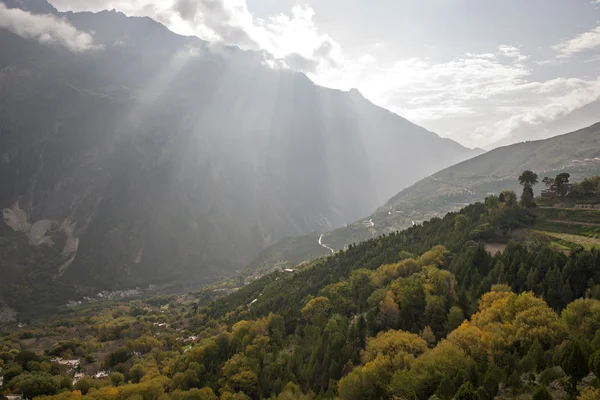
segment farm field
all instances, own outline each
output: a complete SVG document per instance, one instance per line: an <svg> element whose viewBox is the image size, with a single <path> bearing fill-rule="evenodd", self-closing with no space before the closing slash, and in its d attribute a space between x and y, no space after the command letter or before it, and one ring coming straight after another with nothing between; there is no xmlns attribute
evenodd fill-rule
<svg viewBox="0 0 600 400"><path fill-rule="evenodd" d="M600 238L596 238L587 236L573 234L554 232L537 230L536 232L540 233L559 240L565 242L567 242L579 245L583 247L587 250L594 248L600 248Z"/></svg>

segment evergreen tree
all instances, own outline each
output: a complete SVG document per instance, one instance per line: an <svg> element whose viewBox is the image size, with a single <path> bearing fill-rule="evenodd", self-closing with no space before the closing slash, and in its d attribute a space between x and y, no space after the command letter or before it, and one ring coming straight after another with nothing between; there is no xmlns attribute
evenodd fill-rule
<svg viewBox="0 0 600 400"><path fill-rule="evenodd" d="M440 383L436 392L436 394L439 398L443 400L447 400L452 399L455 393L456 389L452 381L448 376L444 376Z"/></svg>
<svg viewBox="0 0 600 400"><path fill-rule="evenodd" d="M540 385L535 391L532 397L532 400L552 400L552 397L544 385Z"/></svg>
<svg viewBox="0 0 600 400"><path fill-rule="evenodd" d="M593 372L596 377L600 378L600 350L595 351L590 358L589 363L589 368L591 372Z"/></svg>
<svg viewBox="0 0 600 400"><path fill-rule="evenodd" d="M528 352L528 357L530 357L534 363L536 371L539 372L543 371L545 369L546 365L544 357L544 352L543 348L538 339L535 339Z"/></svg>
<svg viewBox="0 0 600 400"><path fill-rule="evenodd" d="M458 390L454 399L457 400L478 400L478 397L473 386L470 382L465 382Z"/></svg>
<svg viewBox="0 0 600 400"><path fill-rule="evenodd" d="M580 344L574 341L568 341L563 351L561 357L561 366L564 372L569 376L571 385L570 389L571 391L570 395L574 396L577 390L577 384L581 379L587 375L589 371L588 366L588 361L581 350Z"/></svg>

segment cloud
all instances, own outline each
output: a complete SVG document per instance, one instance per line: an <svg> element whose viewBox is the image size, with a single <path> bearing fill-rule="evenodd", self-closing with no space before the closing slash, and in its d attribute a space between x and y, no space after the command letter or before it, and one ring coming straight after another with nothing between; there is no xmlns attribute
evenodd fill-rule
<svg viewBox="0 0 600 400"><path fill-rule="evenodd" d="M536 72L523 62L530 58L513 46L501 46L492 52L478 54L470 53L445 62L434 62L425 58L413 58L397 60L391 63L365 63L350 59L339 70L330 70L308 75L323 85L344 88L356 87L372 101L436 132L472 146L482 146L502 140L516 141L545 130L547 125L600 98L600 81L574 78L558 78L538 81L534 77Z"/></svg>
<svg viewBox="0 0 600 400"><path fill-rule="evenodd" d="M253 18L247 8L245 1L201 0L176 0L172 7L182 20L192 25L202 25L216 34L222 42L255 49L259 48L258 43L251 37L252 33Z"/></svg>
<svg viewBox="0 0 600 400"><path fill-rule="evenodd" d="M573 78L557 78L544 82L535 82L529 83L520 88L515 88L515 98L521 98L520 102L506 109L506 118L502 119L491 125L477 128L474 133L474 137L485 138L489 143L498 142L509 143L526 137L533 138L530 134L536 134L540 137L549 136L544 133L552 134L565 133L548 131L551 123L593 102L600 100L600 78L589 81Z"/></svg>
<svg viewBox="0 0 600 400"><path fill-rule="evenodd" d="M498 49L498 53L506 57L514 59L517 61L523 61L529 58L530 57L522 55L520 49L514 46L506 45L501 45Z"/></svg>
<svg viewBox="0 0 600 400"><path fill-rule="evenodd" d="M297 53L292 53L285 56L284 59L285 61L292 69L304 72L314 72L318 66L318 62L317 61L307 57L305 57Z"/></svg>
<svg viewBox="0 0 600 400"><path fill-rule="evenodd" d="M569 58L575 54L587 51L595 48L600 47L600 25L594 29L590 31L579 34L574 38L553 46L553 49L559 53L559 57L564 58Z"/></svg>
<svg viewBox="0 0 600 400"><path fill-rule="evenodd" d="M53 5L60 10L80 11L87 10L97 11L105 9L116 9L128 15L148 16L164 24L177 33L197 36L212 43L238 46L243 49L256 50L265 50L284 63L268 63L274 65L288 65L304 72L314 72L322 68L337 68L344 62L339 44L327 35L319 32L314 21L314 10L308 5L294 5L289 14L281 13L266 19L254 18L249 11L245 0L50 0Z"/></svg>
<svg viewBox="0 0 600 400"><path fill-rule="evenodd" d="M530 59L519 45L506 44L478 53L468 53L444 60L432 60L426 57L393 59L393 42L380 42L368 47L377 56L385 49L385 61L353 49L352 55L345 51L338 41L319 29L315 21L315 11L306 3L294 5L289 12L276 14L264 19L256 18L249 12L245 0L50 0L57 9L84 10L117 9L129 15L149 16L163 23L178 33L196 35L216 45L237 45L244 49L262 50L264 64L272 68L290 68L305 72L313 81L324 86L341 89L358 88L368 99L436 132L471 146L482 146L504 138L529 135L532 131L597 99L599 84L597 80L587 79L561 78L541 80L535 78L536 71L568 62L567 58L558 59L553 63ZM555 47L565 54L573 54L595 44L593 32L589 32Z"/></svg>
<svg viewBox="0 0 600 400"><path fill-rule="evenodd" d="M17 35L27 39L34 39L41 43L55 43L64 46L73 52L83 52L99 48L94 45L92 36L87 33L79 31L66 21L49 14L43 15L34 14L18 9L10 9L0 2L0 28L6 29Z"/></svg>

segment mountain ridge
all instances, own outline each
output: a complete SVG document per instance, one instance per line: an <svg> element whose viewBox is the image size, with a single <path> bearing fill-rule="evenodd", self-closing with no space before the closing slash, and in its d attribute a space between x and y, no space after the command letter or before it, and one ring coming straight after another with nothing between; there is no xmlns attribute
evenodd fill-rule
<svg viewBox="0 0 600 400"><path fill-rule="evenodd" d="M321 241L338 251L352 244L397 231L459 209L467 205L485 199L489 194L508 189L519 191L517 178L522 171L530 169L539 174L541 178L545 176L554 176L562 172L569 172L575 180L600 174L600 122L583 129L551 138L514 144L498 148L441 170L404 189L377 208L372 214L344 227L324 233ZM315 258L329 255L329 251L318 243L319 235L313 234L294 238L287 238L265 250L248 267L260 270L277 265L291 265Z"/></svg>
<svg viewBox="0 0 600 400"><path fill-rule="evenodd" d="M76 54L54 44L38 43L0 29L0 186L0 204L4 219L0 224L0 277L0 295L13 306L23 308L64 303L101 290L118 290L151 284L182 288L207 283L242 268L260 251L280 238L336 228L369 212L401 188L444 167L474 155L474 151L448 141L352 93L320 87L303 74L286 69L273 69L264 64L265 54L225 47L216 50L199 39L176 35L154 21L106 11L97 13L58 13L83 32L95 31L94 40L104 48ZM411 174L397 173L410 168Z"/></svg>

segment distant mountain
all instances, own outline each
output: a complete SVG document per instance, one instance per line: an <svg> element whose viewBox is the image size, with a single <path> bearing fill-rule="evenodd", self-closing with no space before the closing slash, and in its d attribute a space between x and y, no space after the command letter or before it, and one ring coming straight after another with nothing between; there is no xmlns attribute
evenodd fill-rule
<svg viewBox="0 0 600 400"><path fill-rule="evenodd" d="M523 127L518 130L512 135L502 139L486 147L487 150L516 143L522 141L518 138L525 136L533 140L542 140L567 132L571 132L591 125L598 121L598 117L600 114L600 100L597 100L574 110L560 118L554 120Z"/></svg>
<svg viewBox="0 0 600 400"><path fill-rule="evenodd" d="M324 244L337 251L353 243L357 243L384 234L397 231L459 209L468 204L483 200L490 194L498 193L504 189L520 190L517 178L525 170L533 170L540 176L540 180L545 176L553 177L562 172L569 172L575 180L600 174L600 122L585 129L544 140L527 142L496 149L443 170L403 190L388 201L370 216L348 225L321 235L312 234L294 238L287 238L263 251L249 266L254 269L269 268L274 265L284 265L298 263L311 258L328 255L331 251ZM541 190L541 183L535 190Z"/></svg>
<svg viewBox="0 0 600 400"><path fill-rule="evenodd" d="M424 129L367 101L358 91L343 92L317 86L301 73L267 67L268 54L231 48L216 48L196 38L176 35L149 18L130 18L118 12L59 13L44 0L9 0L5 4L39 13L54 13L82 31L93 33L94 42L103 48L77 54L51 43L39 43L0 29L0 204L4 222L0 223L0 298L19 309L30 309L41 304L59 304L93 292L142 286L204 283L234 272L252 260L261 250L283 238L336 228L365 215L399 190L440 169L480 153Z"/></svg>

